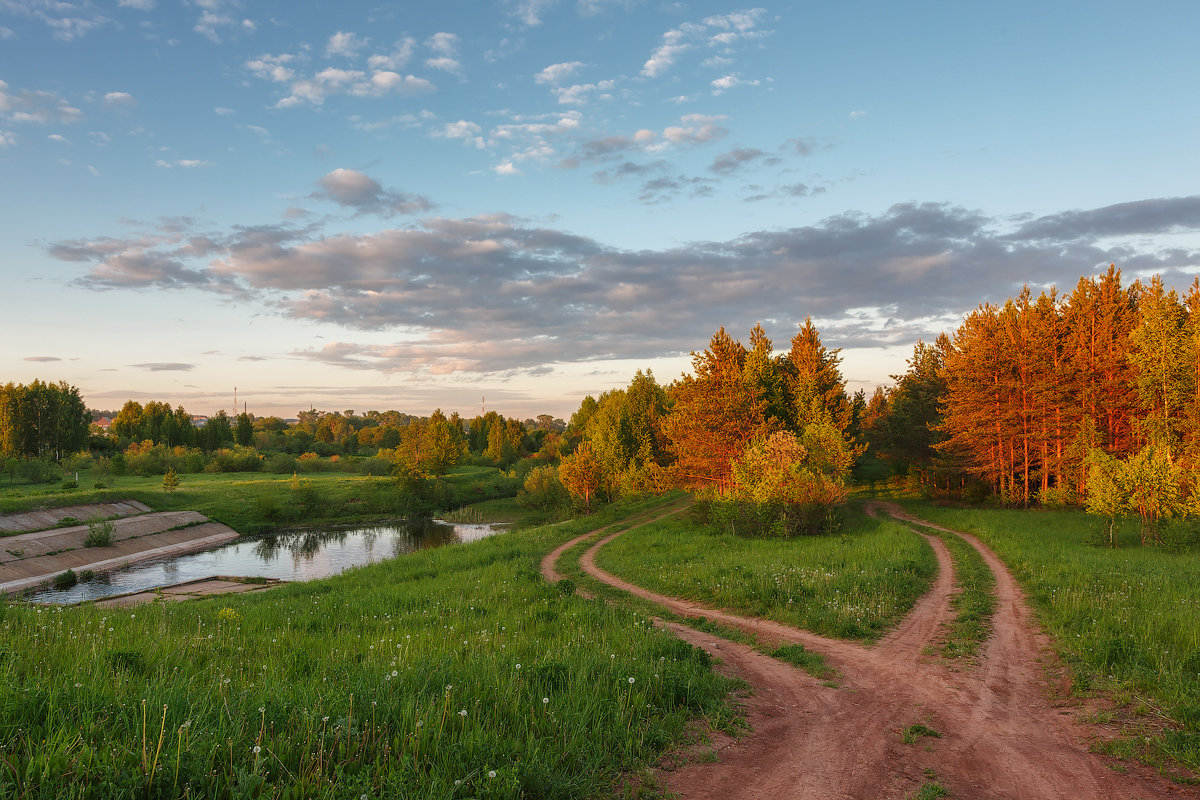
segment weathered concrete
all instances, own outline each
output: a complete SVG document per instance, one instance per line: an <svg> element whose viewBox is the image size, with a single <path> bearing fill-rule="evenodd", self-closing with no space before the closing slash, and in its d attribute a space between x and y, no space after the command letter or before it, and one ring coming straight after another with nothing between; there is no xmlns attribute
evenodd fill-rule
<svg viewBox="0 0 1200 800"><path fill-rule="evenodd" d="M103 599L94 603L98 608L127 607L146 604L159 600L177 602L194 598L259 591L281 585L281 581L271 580L266 583L245 583L235 578L211 577L165 587L155 591L145 591Z"/></svg>
<svg viewBox="0 0 1200 800"><path fill-rule="evenodd" d="M120 568L134 563L208 549L238 537L237 532L222 524L209 521L197 512L165 512L116 521L113 545L105 547L83 547L88 528L68 528L3 538L0 542L6 560L0 563L0 594L22 592L47 583L66 570L102 572ZM179 525L190 526L170 530Z"/></svg>
<svg viewBox="0 0 1200 800"><path fill-rule="evenodd" d="M125 517L148 513L151 509L138 501L128 500L109 503L80 505L0 515L0 533L7 533L42 530L52 528L57 525L64 519L70 517L80 520L86 520L98 515L106 519Z"/></svg>

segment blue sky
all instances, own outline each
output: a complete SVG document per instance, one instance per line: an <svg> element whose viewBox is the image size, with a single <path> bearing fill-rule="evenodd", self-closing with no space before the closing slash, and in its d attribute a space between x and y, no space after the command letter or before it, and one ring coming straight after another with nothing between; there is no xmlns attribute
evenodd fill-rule
<svg viewBox="0 0 1200 800"><path fill-rule="evenodd" d="M481 398L505 415L570 414L582 397L625 383L639 366L672 380L720 324L742 339L760 321L782 350L806 314L814 317L827 345L841 347L852 390L888 382L918 339L935 337L981 301L1001 301L1026 283L1069 290L1079 277L1116 262L1128 279L1158 271L1182 289L1200 269L1200 106L1196 99L1200 6L1162 1L1133 12L1127 3L792 3L758 6L625 0L510 0L379 5L215 0L0 0L0 262L5 272L4 380L67 379L97 408L158 398L203 414L232 406L233 387L254 412L289 416L302 407L476 412Z"/></svg>

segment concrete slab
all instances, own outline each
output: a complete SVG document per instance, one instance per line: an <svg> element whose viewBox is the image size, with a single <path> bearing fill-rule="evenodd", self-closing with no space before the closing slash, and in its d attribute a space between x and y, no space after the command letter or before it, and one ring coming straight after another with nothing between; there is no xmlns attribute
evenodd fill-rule
<svg viewBox="0 0 1200 800"><path fill-rule="evenodd" d="M107 519L126 517L151 512L150 508L135 500L126 500L95 504L85 504L49 509L44 509L5 515L0 515L0 533L8 533L40 530L52 528L68 517L83 521L98 515Z"/></svg>
<svg viewBox="0 0 1200 800"><path fill-rule="evenodd" d="M146 604L160 600L170 602L180 602L194 598L253 592L272 588L283 584L283 581L271 580L266 583L244 583L235 578L214 577L196 580L177 585L164 587L157 591L146 591L104 599L95 602L95 606L103 608L116 607L122 608Z"/></svg>

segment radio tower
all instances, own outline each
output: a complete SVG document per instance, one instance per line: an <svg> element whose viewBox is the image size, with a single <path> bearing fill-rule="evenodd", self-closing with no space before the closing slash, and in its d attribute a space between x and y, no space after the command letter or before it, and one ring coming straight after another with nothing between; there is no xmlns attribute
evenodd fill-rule
<svg viewBox="0 0 1200 800"><path fill-rule="evenodd" d="M481 395L481 416L486 416L486 397Z"/></svg>

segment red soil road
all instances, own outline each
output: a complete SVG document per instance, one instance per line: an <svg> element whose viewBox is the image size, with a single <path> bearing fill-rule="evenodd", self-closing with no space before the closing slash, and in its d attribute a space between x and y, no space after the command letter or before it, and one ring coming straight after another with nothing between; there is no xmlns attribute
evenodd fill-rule
<svg viewBox="0 0 1200 800"><path fill-rule="evenodd" d="M597 568L594 553L620 533L607 534L583 555L580 566L591 576L685 616L699 616L756 634L762 642L797 643L822 654L841 675L836 688L746 646L667 622L675 634L717 657L727 672L747 680L755 692L745 703L752 734L718 743L718 761L693 763L661 776L668 789L684 798L763 800L782 798L903 798L916 792L930 774L956 798L975 800L1111 800L1194 797L1198 794L1136 765L1122 764L1124 775L1087 750L1086 741L1097 733L1072 720L1075 710L1053 708L1048 698L1044 665L1055 663L1046 638L1036 628L1021 592L998 558L974 537L962 536L981 553L995 575L997 604L991 634L974 669L956 670L921 654L952 617L953 566L942 542L926 535L938 558L939 576L898 628L873 647L823 637L767 620L753 619L650 592ZM903 744L902 730L919 721L942 735ZM554 564L563 551L602 530L566 542L543 560L543 574L557 581ZM912 521L898 506L879 504L888 514Z"/></svg>

